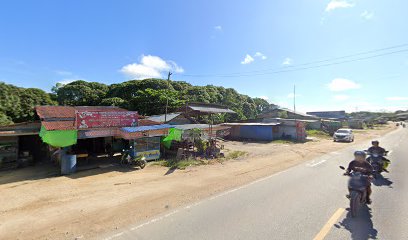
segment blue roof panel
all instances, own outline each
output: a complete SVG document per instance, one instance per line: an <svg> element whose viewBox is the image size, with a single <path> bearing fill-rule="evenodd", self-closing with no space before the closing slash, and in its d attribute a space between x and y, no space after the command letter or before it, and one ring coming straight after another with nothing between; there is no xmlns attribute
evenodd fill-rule
<svg viewBox="0 0 408 240"><path fill-rule="evenodd" d="M155 125L145 126L129 127L125 127L121 128L123 131L132 133L135 132L140 132L152 130L157 130L169 128L173 128L174 126L167 124L163 124L159 125Z"/></svg>

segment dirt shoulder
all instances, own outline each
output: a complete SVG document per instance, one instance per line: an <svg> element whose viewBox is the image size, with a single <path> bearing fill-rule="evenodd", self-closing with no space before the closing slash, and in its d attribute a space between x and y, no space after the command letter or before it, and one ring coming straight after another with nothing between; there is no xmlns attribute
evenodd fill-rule
<svg viewBox="0 0 408 240"><path fill-rule="evenodd" d="M350 146L351 144L335 143L330 139L317 139L319 140L300 144L224 142L225 147L230 151L244 151L248 152L247 156L232 160L179 170L171 171L167 168L153 165L148 166L143 170L125 171L118 167L96 169L78 173L69 177L60 176L55 177L53 172L39 166L11 172L6 172L0 176L0 239L84 239L97 238L107 233L145 220L153 216L232 188L286 169L324 154ZM394 126L388 125L380 129L356 131L354 145L383 135L393 130Z"/></svg>

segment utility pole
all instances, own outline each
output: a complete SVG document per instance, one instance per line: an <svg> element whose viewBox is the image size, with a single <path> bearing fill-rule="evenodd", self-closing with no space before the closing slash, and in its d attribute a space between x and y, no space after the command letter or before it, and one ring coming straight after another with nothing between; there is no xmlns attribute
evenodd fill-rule
<svg viewBox="0 0 408 240"><path fill-rule="evenodd" d="M296 113L296 86L294 85L293 91L294 105L294 113Z"/></svg>
<svg viewBox="0 0 408 240"><path fill-rule="evenodd" d="M165 122L164 120L165 124L167 121L168 105L168 92L167 92L166 96L166 100L165 115ZM167 82L168 90L169 90L170 85L169 87L170 77L172 74L169 70L168 75Z"/></svg>

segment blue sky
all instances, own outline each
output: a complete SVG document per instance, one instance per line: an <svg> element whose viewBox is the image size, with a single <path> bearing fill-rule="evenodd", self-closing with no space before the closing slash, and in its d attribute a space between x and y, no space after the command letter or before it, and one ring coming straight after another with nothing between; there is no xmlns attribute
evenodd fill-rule
<svg viewBox="0 0 408 240"><path fill-rule="evenodd" d="M3 0L0 9L0 81L24 87L37 87L48 91L58 82L67 82L77 79L102 82L107 84L145 77L165 76L168 69L174 72L172 79L183 80L196 85L212 84L235 88L240 92L255 97L262 97L285 107L292 107L293 97L292 90L295 83L297 90L297 108L303 111L316 110L387 110L408 109L408 50L408 45L337 60L333 60L323 63L333 63L345 60L353 61L322 67L313 62L396 46L408 43L407 21L408 0L307 0L289 1L285 0L223 1L208 0L196 1L145 1L121 0L115 1L43 0L37 1ZM306 66L310 69L295 70ZM372 56L386 54L380 57Z"/></svg>

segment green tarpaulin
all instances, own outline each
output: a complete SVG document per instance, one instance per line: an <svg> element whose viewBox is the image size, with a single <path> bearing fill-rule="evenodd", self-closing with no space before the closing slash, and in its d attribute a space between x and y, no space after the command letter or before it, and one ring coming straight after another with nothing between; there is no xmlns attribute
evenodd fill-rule
<svg viewBox="0 0 408 240"><path fill-rule="evenodd" d="M163 145L167 148L170 148L172 140L173 141L179 141L181 140L182 130L174 128L171 128L169 131L168 137L167 135L162 141Z"/></svg>
<svg viewBox="0 0 408 240"><path fill-rule="evenodd" d="M39 134L43 142L44 142L54 147L65 147L70 146L76 144L77 140L77 130L55 130L49 131L47 130L42 126Z"/></svg>

